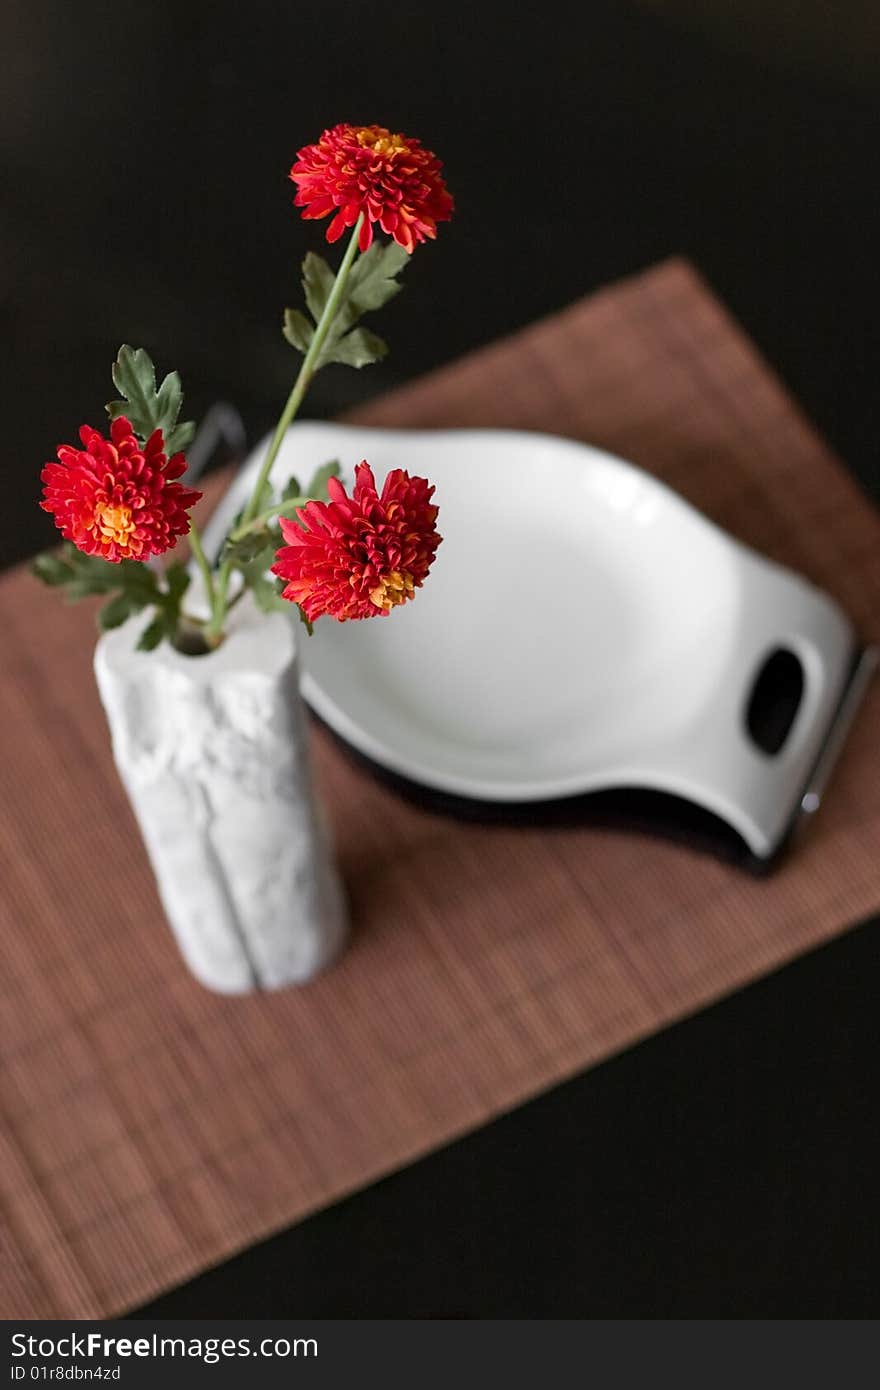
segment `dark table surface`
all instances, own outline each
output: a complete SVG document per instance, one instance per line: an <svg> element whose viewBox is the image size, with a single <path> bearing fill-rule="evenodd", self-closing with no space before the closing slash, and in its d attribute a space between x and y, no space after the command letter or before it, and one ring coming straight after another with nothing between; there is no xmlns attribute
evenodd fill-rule
<svg viewBox="0 0 880 1390"><path fill-rule="evenodd" d="M556 0L527 15L499 5L281 7L264 3L48 4L36 9L12 5L0 20L8 76L0 101L2 330L12 364L3 375L5 451L12 464L0 519L0 562L11 564L52 539L51 523L34 508L40 463L109 397L109 364L123 339L147 345L163 367L180 367L195 415L220 396L238 404L253 439L271 423L292 367L278 333L280 305L296 301L297 260L319 240L290 212L285 174L297 146L337 119L375 120L418 134L444 157L459 213L407 272L407 291L382 314L393 357L361 374L334 367L318 378L308 413L329 415L674 251L694 259L868 490L880 495L877 442L880 203L875 172L880 103L871 46L859 44L864 7L842 3L828 32L805 4L802 30L760 25L760 7L715 1L693 28L691 5L602 0L573 12ZM165 1296L144 1312L173 1316L869 1316L878 1312L880 1131L876 1118L878 935L871 924Z"/></svg>

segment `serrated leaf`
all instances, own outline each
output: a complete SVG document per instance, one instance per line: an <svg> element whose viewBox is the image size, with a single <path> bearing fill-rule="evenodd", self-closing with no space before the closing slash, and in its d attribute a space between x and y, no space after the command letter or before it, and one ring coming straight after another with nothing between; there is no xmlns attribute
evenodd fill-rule
<svg viewBox="0 0 880 1390"><path fill-rule="evenodd" d="M166 626L163 615L159 615L150 622L141 635L137 644L137 650L146 651L152 651L158 646L166 635Z"/></svg>
<svg viewBox="0 0 880 1390"><path fill-rule="evenodd" d="M308 351L313 337L314 331L303 313L299 310L288 308L284 312L283 335L290 345L304 354Z"/></svg>
<svg viewBox="0 0 880 1390"><path fill-rule="evenodd" d="M375 334L367 334L366 341L357 336L352 343L342 344L352 328L365 313L381 307L403 289L395 277L409 260L407 253L393 242L385 246L375 242L353 265L331 328L318 359L317 368L335 362L360 367L387 355L387 346Z"/></svg>
<svg viewBox="0 0 880 1390"><path fill-rule="evenodd" d="M86 555L67 542L61 550L46 557L38 556L34 562L35 571L46 582L52 582L63 589L65 597L72 601L99 594L111 594L117 591L125 593L133 609L154 601L158 592L156 576L145 564L131 559L114 564L97 556Z"/></svg>
<svg viewBox="0 0 880 1390"><path fill-rule="evenodd" d="M196 433L196 425L194 421L187 421L177 424L166 436L166 451L169 457L174 454L181 452L185 452L191 443Z"/></svg>
<svg viewBox="0 0 880 1390"><path fill-rule="evenodd" d="M334 272L323 258L312 252L308 252L302 264L302 283L308 309L316 323L321 317L334 284L335 278Z"/></svg>
<svg viewBox="0 0 880 1390"><path fill-rule="evenodd" d="M129 597L124 593L119 593L110 600L97 614L97 621L100 631L108 631L121 625L131 614L133 610Z"/></svg>
<svg viewBox="0 0 880 1390"><path fill-rule="evenodd" d="M410 258L394 241L386 245L376 242L354 262L320 353L315 364L315 370L332 362L361 367L384 357L388 350L383 340L366 330L351 331L364 314L379 308L398 293L402 287L397 277ZM283 330L285 339L296 349L304 354L308 352L314 338L315 328L324 312L335 282L334 273L322 257L309 252L303 262L303 285L307 306L314 319L314 327L300 310L289 308L285 311Z"/></svg>
<svg viewBox="0 0 880 1390"><path fill-rule="evenodd" d="M185 565L175 561L164 573L164 588L157 593L153 600L157 609L155 621L161 622L164 636L172 642L176 640L181 618L182 599L189 586L191 577Z"/></svg>
<svg viewBox="0 0 880 1390"><path fill-rule="evenodd" d="M73 579L64 585L65 596L72 601L98 594L108 594L120 588L120 577L115 566L105 561L98 560L95 567L88 566L77 567Z"/></svg>
<svg viewBox="0 0 880 1390"><path fill-rule="evenodd" d="M268 528L263 527L256 531L250 532L235 540L228 538L225 543L221 558L225 562L229 562L241 568L249 565L259 557L269 550L274 541Z"/></svg>
<svg viewBox="0 0 880 1390"><path fill-rule="evenodd" d="M310 481L305 495L311 499L326 500L328 495L327 490L327 484L330 478L339 476L340 470L339 460L332 460L321 466L314 473Z"/></svg>
<svg viewBox="0 0 880 1390"><path fill-rule="evenodd" d="M286 611L290 604L281 597L280 589L274 580L267 575L262 574L255 577L249 585L255 602L262 612L267 613L282 611Z"/></svg>
<svg viewBox="0 0 880 1390"><path fill-rule="evenodd" d="M112 370L112 379L117 389L128 404L129 416L134 427L136 415L141 421L150 419L152 404L156 397L155 371L151 358L145 349L135 349L124 343L120 348Z"/></svg>
<svg viewBox="0 0 880 1390"><path fill-rule="evenodd" d="M157 576L154 571L142 562L131 560L124 560L115 567L118 575L118 585L139 608L156 600L160 593Z"/></svg>
<svg viewBox="0 0 880 1390"><path fill-rule="evenodd" d="M257 496L253 501L253 516L257 517L268 511L274 505L274 491L272 483L266 478L261 485ZM232 537L242 524L248 504L244 504L239 510L234 517L228 531L228 537Z"/></svg>
<svg viewBox="0 0 880 1390"><path fill-rule="evenodd" d="M255 515L260 515L270 509L274 503L275 498L273 485L269 479L265 479L256 498L255 507Z"/></svg>
<svg viewBox="0 0 880 1390"><path fill-rule="evenodd" d="M73 603L100 594L108 592L108 587L96 584L87 578L83 579L77 578L63 586L63 594L66 602Z"/></svg>
<svg viewBox="0 0 880 1390"><path fill-rule="evenodd" d="M269 572L277 551L283 542L279 533L268 532L264 549L249 562L239 566L245 586L252 592L255 601L263 612L278 611L283 601L279 596L279 590L274 579Z"/></svg>
<svg viewBox="0 0 880 1390"><path fill-rule="evenodd" d="M55 587L69 582L74 576L74 569L58 550L41 553L36 556L31 563L32 573L44 583L50 586Z"/></svg>
<svg viewBox="0 0 880 1390"><path fill-rule="evenodd" d="M155 427L161 427L166 438L168 432L177 420L183 399L181 380L178 372L174 371L165 376L155 395Z"/></svg>
<svg viewBox="0 0 880 1390"><path fill-rule="evenodd" d="M360 368L382 359L388 354L388 346L379 336L360 326L351 330L340 339L326 343L319 356L319 366L334 362Z"/></svg>
<svg viewBox="0 0 880 1390"><path fill-rule="evenodd" d="M355 261L346 286L347 297L358 311L358 315L378 309L400 292L403 287L396 278L411 259L407 252L393 240L385 245L375 241L368 250Z"/></svg>
<svg viewBox="0 0 880 1390"><path fill-rule="evenodd" d="M177 423L183 400L183 392L179 374L175 371L166 375L157 391L155 369L147 350L122 345L112 369L113 380L123 399L109 402L106 408L111 421L122 415L129 419L134 433L144 443L157 428L162 430L167 454L182 452L190 443L195 431L193 422Z"/></svg>
<svg viewBox="0 0 880 1390"><path fill-rule="evenodd" d="M179 607L181 601L189 586L191 577L185 565L178 563L174 563L167 568L164 575L167 591L167 597L170 602Z"/></svg>
<svg viewBox="0 0 880 1390"><path fill-rule="evenodd" d="M301 486L298 479L292 475L281 492L280 500L283 502L302 496Z"/></svg>
<svg viewBox="0 0 880 1390"><path fill-rule="evenodd" d="M117 627L130 616L144 609L156 609L140 647L150 651L164 637L174 640L179 624L183 597L190 584L190 575L185 565L174 561L162 575L140 561L124 560L116 564L81 552L68 541L56 551L35 558L34 569L38 574L59 586L68 602L102 594L108 600L97 615L98 629L107 631Z"/></svg>
<svg viewBox="0 0 880 1390"><path fill-rule="evenodd" d="M277 514L279 521L282 517L287 520L298 520L298 514L299 510L307 506L312 499L310 495L306 494L291 498L281 505ZM279 538L279 544L283 543Z"/></svg>

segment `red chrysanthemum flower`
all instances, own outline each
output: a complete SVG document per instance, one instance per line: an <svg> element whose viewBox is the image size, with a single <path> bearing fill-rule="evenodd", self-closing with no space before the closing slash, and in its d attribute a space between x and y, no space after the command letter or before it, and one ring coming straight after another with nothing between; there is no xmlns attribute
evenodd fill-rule
<svg viewBox="0 0 880 1390"><path fill-rule="evenodd" d="M372 243L374 222L411 254L415 244L436 236L436 223L451 219L454 204L440 173L442 166L438 158L418 141L376 125L364 126L339 124L323 132L317 143L301 148L289 176L299 186L294 205L304 208L302 217L313 220L335 213L326 233L327 242L334 242L364 214L364 220L359 237L360 251L366 251Z"/></svg>
<svg viewBox="0 0 880 1390"><path fill-rule="evenodd" d="M53 514L57 528L83 552L116 562L126 559L142 560L169 550L189 531L188 509L203 495L175 481L185 471L186 461L182 452L166 459L162 430L157 429L142 447L125 416L112 421L109 441L87 424L79 430L83 449L61 444L57 450L58 462L48 462L40 474L44 485L43 509Z"/></svg>
<svg viewBox="0 0 880 1390"><path fill-rule="evenodd" d="M430 501L435 489L422 477L412 477L400 468L388 474L380 497L377 493L373 473L365 461L356 467L354 492L350 498L336 477L328 483L329 503L313 501L297 512L302 524L282 518L281 527L287 545L278 550L273 572L287 582L282 596L300 605L309 622L327 614L341 621L384 615L410 598L426 577L441 539L436 529L437 507Z"/></svg>

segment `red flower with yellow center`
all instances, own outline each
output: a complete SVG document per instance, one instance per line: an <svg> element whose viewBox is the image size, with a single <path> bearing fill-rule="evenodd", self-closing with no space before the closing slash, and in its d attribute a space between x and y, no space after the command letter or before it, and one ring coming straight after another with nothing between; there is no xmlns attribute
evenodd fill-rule
<svg viewBox="0 0 880 1390"><path fill-rule="evenodd" d="M42 509L52 514L63 536L83 552L115 563L125 559L143 560L171 549L190 528L188 510L203 495L176 481L188 466L182 452L166 459L162 430L157 429L142 447L125 416L111 423L109 441L87 424L79 430L83 449L61 444L57 451L58 462L48 462L40 474L44 485Z"/></svg>
<svg viewBox="0 0 880 1390"><path fill-rule="evenodd" d="M426 577L441 539L436 529L437 507L430 501L435 489L426 480L399 469L389 472L380 497L369 465L363 461L355 471L355 486L350 498L336 477L328 483L329 503L311 501L297 513L302 524L281 518L281 529L287 545L278 550L273 572L287 582L282 595L300 606L309 622L326 615L341 621L385 615L411 597Z"/></svg>
<svg viewBox="0 0 880 1390"><path fill-rule="evenodd" d="M306 219L317 219L335 213L326 233L327 242L334 242L364 214L364 221L359 236L360 251L366 251L372 243L374 222L411 254L415 244L436 236L436 223L451 219L454 205L440 172L442 163L418 141L376 125L364 126L339 124L323 132L317 143L301 148L289 176L299 188L294 201Z"/></svg>

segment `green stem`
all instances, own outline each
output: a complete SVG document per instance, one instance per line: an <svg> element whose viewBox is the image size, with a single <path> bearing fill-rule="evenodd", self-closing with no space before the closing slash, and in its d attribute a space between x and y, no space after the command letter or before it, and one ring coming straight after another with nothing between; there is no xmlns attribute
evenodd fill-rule
<svg viewBox="0 0 880 1390"><path fill-rule="evenodd" d="M180 620L201 631L207 636L210 620L191 613L182 607L180 613ZM242 588L228 600L226 607L227 616L246 594L246 589Z"/></svg>
<svg viewBox="0 0 880 1390"><path fill-rule="evenodd" d="M244 596L247 591L243 586L232 598L228 600L226 607L226 613L228 614Z"/></svg>
<svg viewBox="0 0 880 1390"><path fill-rule="evenodd" d="M230 533L229 540L236 541L251 532L260 530L264 525L275 517L288 512L293 513L299 508L306 506L313 499L306 496L296 496L275 505L259 515L247 524L241 523L235 530Z"/></svg>
<svg viewBox="0 0 880 1390"><path fill-rule="evenodd" d="M248 529L256 516L259 500L288 428L295 417L317 368L318 359L340 303L350 271L357 254L359 235L363 219L362 213L354 226L334 283L287 401L276 426L271 442L250 496L242 514L238 532ZM213 614L208 630L209 636L215 641L219 639L227 609L227 594L233 566L228 560L221 564L214 593Z"/></svg>
<svg viewBox="0 0 880 1390"><path fill-rule="evenodd" d="M206 597L211 613L215 612L216 596L211 568L204 550L200 534L194 521L191 521L189 535L191 551L201 573L205 587Z"/></svg>

